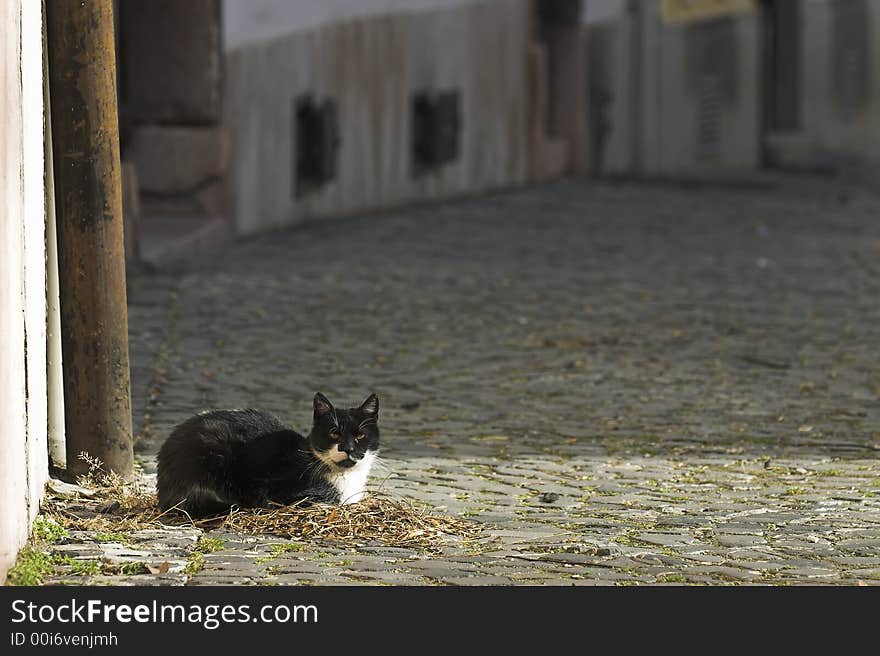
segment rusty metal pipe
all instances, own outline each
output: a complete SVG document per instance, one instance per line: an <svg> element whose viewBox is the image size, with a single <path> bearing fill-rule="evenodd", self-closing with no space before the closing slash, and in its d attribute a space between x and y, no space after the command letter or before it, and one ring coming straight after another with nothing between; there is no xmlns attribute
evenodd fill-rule
<svg viewBox="0 0 880 656"><path fill-rule="evenodd" d="M57 224L62 340L67 472L71 478L88 470L88 464L79 458L81 451L101 460L107 468L126 478L132 475L133 455L120 157L117 111L115 45L112 0L54 0L46 3Z"/></svg>

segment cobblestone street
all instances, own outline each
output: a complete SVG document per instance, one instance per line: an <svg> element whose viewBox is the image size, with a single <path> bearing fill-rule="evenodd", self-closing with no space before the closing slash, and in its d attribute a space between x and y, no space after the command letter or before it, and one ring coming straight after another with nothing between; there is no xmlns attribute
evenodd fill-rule
<svg viewBox="0 0 880 656"><path fill-rule="evenodd" d="M156 451L171 427L197 411L218 407L258 407L275 413L305 433L311 424L311 398L319 389L339 405L355 405L373 391L380 395L384 467L372 479L373 488L485 524L487 539L477 548L443 547L441 556L392 547L305 543L210 532L218 545L184 573L201 531L188 527L131 534L123 545L78 533L55 547L79 558L113 557L173 564L160 575L55 576L55 581L151 584L553 584L880 584L880 196L824 178L763 177L749 183L664 186L567 181L473 199L314 223L237 242L209 261L195 262L183 274L144 274L129 278L132 391L139 462L152 477Z"/></svg>

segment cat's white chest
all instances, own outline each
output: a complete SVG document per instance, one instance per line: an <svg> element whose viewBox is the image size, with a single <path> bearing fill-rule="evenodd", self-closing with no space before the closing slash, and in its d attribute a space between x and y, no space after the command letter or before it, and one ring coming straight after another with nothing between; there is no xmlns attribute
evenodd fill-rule
<svg viewBox="0 0 880 656"><path fill-rule="evenodd" d="M366 496L366 485L368 477L376 456L372 453L366 453L361 461L349 469L342 472L328 474L328 480L338 490L341 504L347 504L359 502Z"/></svg>

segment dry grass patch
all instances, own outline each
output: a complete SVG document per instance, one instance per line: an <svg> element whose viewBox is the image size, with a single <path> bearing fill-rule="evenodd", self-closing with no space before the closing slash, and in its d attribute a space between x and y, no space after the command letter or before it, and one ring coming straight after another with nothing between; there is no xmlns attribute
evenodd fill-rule
<svg viewBox="0 0 880 656"><path fill-rule="evenodd" d="M477 539L482 531L479 525L456 517L431 513L408 502L377 494L355 504L337 506L317 505L309 506L295 505L266 509L235 510L224 517L206 521L222 521L223 528L236 533L252 535L273 535L290 539L341 542L360 546L372 543L405 548L432 549L447 544L462 544Z"/></svg>
<svg viewBox="0 0 880 656"><path fill-rule="evenodd" d="M43 506L43 514L65 529L98 532L102 534L117 534L164 525L190 524L206 530L220 528L244 535L271 535L291 539L345 543L350 546L376 545L433 550L448 544L466 545L481 536L481 525L457 517L432 513L409 502L382 495L373 495L359 503L347 505L311 505L297 504L266 509L235 509L225 515L194 520L184 512L176 510L160 511L153 492L136 483L126 482L115 474L105 472L102 463L83 454L82 458L90 463L90 472L77 481L88 493L65 497L49 494Z"/></svg>

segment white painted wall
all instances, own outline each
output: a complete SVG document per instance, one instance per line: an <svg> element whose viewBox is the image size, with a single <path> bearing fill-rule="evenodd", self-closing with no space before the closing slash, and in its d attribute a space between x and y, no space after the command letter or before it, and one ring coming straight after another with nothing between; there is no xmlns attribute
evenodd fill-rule
<svg viewBox="0 0 880 656"><path fill-rule="evenodd" d="M441 8L448 8L487 1L485 0L270 0L223 0L223 24L225 48L235 49L246 44L268 40L346 19L382 14L424 11Z"/></svg>
<svg viewBox="0 0 880 656"><path fill-rule="evenodd" d="M4 577L19 547L27 537L28 523L27 463L25 447L26 424L25 395L23 216L23 187L21 179L23 142L22 135L22 92L19 72L21 45L21 0L7 0L0 4L0 387L3 391L0 395L0 498L3 504L0 514L0 578Z"/></svg>
<svg viewBox="0 0 880 656"><path fill-rule="evenodd" d="M868 99L864 106L851 115L845 115L839 108L833 66L833 11L842 6L827 0L808 0L801 4L801 41L803 45L801 55L801 108L802 136L810 146L811 154L817 161L834 164L836 160L855 160L875 166L880 165L880 95L877 91L880 87L880 3L876 0L867 3L868 19L869 62Z"/></svg>
<svg viewBox="0 0 880 656"><path fill-rule="evenodd" d="M423 11L441 8L448 8L487 1L482 0L245 0L223 0L223 25L225 48L235 49L244 45L277 37L341 20L379 14ZM600 22L620 17L624 13L628 0L584 0L582 20L586 23Z"/></svg>
<svg viewBox="0 0 880 656"><path fill-rule="evenodd" d="M6 571L14 561L18 549L27 538L31 522L38 511L48 474L47 438L45 249L42 31L41 3L6 0L0 4L0 391L0 560L0 580L5 580Z"/></svg>
<svg viewBox="0 0 880 656"><path fill-rule="evenodd" d="M620 18L625 12L628 0L584 0L582 19L584 23L596 23Z"/></svg>
<svg viewBox="0 0 880 656"><path fill-rule="evenodd" d="M613 176L632 174L637 170L639 158L638 148L639 50L637 42L640 36L638 17L630 12L617 16L589 22L587 29L590 102L591 137L594 141L594 148L592 152L594 171L600 174Z"/></svg>

